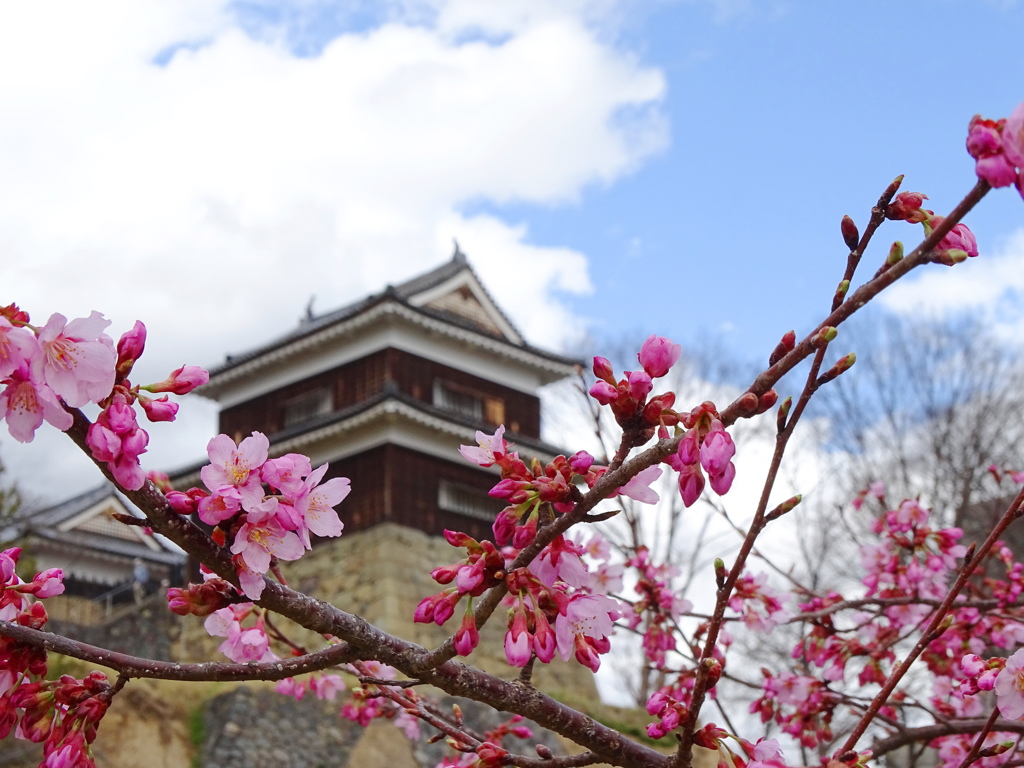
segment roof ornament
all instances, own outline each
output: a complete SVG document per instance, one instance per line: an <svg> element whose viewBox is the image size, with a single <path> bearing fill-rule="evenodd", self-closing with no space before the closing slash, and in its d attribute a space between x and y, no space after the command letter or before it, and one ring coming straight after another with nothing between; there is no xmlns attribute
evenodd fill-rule
<svg viewBox="0 0 1024 768"><path fill-rule="evenodd" d="M304 318L300 319L300 324L310 324L315 318L313 308L316 296L312 293L306 305Z"/></svg>
<svg viewBox="0 0 1024 768"><path fill-rule="evenodd" d="M466 264L467 260L466 256L461 250L457 240L453 236L454 253L453 251L452 262L459 264Z"/></svg>

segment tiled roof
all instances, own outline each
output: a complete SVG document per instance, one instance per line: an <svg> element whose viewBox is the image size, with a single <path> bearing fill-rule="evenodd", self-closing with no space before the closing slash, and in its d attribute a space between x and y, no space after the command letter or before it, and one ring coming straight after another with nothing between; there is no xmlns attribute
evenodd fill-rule
<svg viewBox="0 0 1024 768"><path fill-rule="evenodd" d="M496 303L476 276L462 252L457 250L454 257L446 263L426 273L371 295L333 311L306 319L289 332L259 347L240 353L227 355L224 363L209 370L212 378L298 340L355 317L378 305L389 301L398 303L415 313L435 318L473 332L552 362L569 366L577 365L579 361L523 343L515 343L456 314L425 306L415 306L410 302L411 298L439 285L463 272L469 272L483 291L493 308L510 328L516 328Z"/></svg>
<svg viewBox="0 0 1024 768"><path fill-rule="evenodd" d="M101 527L91 526L94 530L89 530L88 520L85 528L77 527L62 531L62 525L108 499L115 499L130 514L137 514L133 504L110 483L103 484L56 505L36 510L28 510L18 516L12 526L15 537L28 535L55 542L63 542L78 548L84 548L171 564L182 563L186 557L175 548L156 536L151 539L160 549L155 550L142 541L122 536L111 536L100 533Z"/></svg>

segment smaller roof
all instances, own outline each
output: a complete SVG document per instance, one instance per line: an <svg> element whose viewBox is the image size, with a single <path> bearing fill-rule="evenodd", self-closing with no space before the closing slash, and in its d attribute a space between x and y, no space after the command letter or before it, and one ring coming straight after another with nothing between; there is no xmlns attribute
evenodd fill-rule
<svg viewBox="0 0 1024 768"><path fill-rule="evenodd" d="M79 550L88 549L114 556L140 559L171 565L183 563L186 557L177 547L159 537L146 534L141 526L126 525L113 517L115 513L140 518L141 516L131 502L110 483L103 484L54 506L21 512L4 532L4 538L34 537L58 544L63 544Z"/></svg>

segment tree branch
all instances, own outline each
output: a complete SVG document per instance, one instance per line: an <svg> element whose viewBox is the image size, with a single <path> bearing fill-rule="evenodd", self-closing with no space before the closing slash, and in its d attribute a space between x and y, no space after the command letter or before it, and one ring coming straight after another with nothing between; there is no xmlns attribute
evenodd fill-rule
<svg viewBox="0 0 1024 768"><path fill-rule="evenodd" d="M317 652L272 662L248 663L209 662L192 664L160 661L133 656L0 620L0 634L25 644L106 667L128 677L186 681L219 681L278 680L328 668L360 658L347 643L333 645Z"/></svg>

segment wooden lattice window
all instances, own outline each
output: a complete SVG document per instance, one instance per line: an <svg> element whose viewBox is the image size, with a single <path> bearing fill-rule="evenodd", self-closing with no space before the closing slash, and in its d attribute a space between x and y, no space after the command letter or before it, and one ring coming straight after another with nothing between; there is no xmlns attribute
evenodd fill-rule
<svg viewBox="0 0 1024 768"><path fill-rule="evenodd" d="M495 519L497 511L496 501L489 496L487 492L473 487L442 480L439 484L438 493L438 507L442 510L490 522Z"/></svg>
<svg viewBox="0 0 1024 768"><path fill-rule="evenodd" d="M284 404L283 426L286 428L311 421L320 416L330 413L333 409L333 401L330 389L323 387L288 400Z"/></svg>
<svg viewBox="0 0 1024 768"><path fill-rule="evenodd" d="M484 421L495 425L503 423L505 418L504 402L501 398L484 395L478 392L440 380L436 380L433 389L433 404L437 407L469 418L475 421Z"/></svg>

